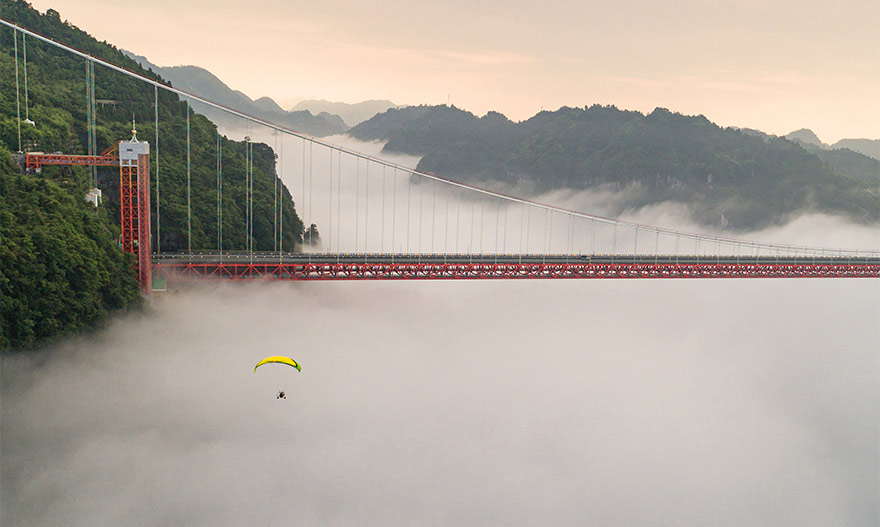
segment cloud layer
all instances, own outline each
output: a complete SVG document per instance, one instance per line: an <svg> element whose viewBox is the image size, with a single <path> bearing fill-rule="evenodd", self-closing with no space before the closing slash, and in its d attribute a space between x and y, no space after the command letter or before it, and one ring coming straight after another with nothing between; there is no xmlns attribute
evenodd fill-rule
<svg viewBox="0 0 880 527"><path fill-rule="evenodd" d="M213 283L158 295L148 313L120 318L105 331L36 355L4 356L2 366L2 516L4 525L289 525L610 524L821 525L870 524L878 515L878 362L880 287L875 280L805 280L444 282L440 283ZM253 363L270 354L290 354L303 364L302 374L281 366L252 371ZM276 401L275 391L284 388L289 399Z"/></svg>

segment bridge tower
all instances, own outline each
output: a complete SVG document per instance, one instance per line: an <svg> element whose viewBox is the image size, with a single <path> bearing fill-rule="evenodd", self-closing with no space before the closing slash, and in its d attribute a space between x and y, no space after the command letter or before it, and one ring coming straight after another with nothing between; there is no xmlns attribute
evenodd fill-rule
<svg viewBox="0 0 880 527"><path fill-rule="evenodd" d="M138 141L136 135L136 128L133 120L132 137L131 141L119 141L120 192L120 217L122 250L137 255L137 272L139 281L145 294L151 294L151 227L150 204L150 183L149 176L150 166L150 143Z"/></svg>

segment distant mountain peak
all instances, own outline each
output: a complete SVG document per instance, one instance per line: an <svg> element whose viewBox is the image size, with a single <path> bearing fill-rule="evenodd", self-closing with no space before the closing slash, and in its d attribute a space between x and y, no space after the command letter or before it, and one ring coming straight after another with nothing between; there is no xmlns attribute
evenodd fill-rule
<svg viewBox="0 0 880 527"><path fill-rule="evenodd" d="M817 146L821 148L827 148L828 145L824 144L812 130L804 128L792 132L784 136L787 139L796 141L810 145Z"/></svg>

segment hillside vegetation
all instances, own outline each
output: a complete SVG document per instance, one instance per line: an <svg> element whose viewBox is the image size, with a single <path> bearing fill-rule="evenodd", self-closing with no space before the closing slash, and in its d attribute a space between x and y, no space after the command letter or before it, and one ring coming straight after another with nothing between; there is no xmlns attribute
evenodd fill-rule
<svg viewBox="0 0 880 527"><path fill-rule="evenodd" d="M88 187L88 171L82 167L45 167L41 174L19 175L8 154L19 150L15 82L14 31L4 27L0 33L0 164L2 183L3 256L0 266L3 311L0 344L3 350L28 348L71 330L94 327L110 312L133 305L138 297L130 260L118 247L118 168L101 168L98 174L98 185L103 191L103 206L96 209L84 200ZM139 139L152 142L153 250L174 251L187 249L186 140L186 106L176 95L159 90L159 187L156 180L154 87L96 65L96 98L105 102L97 106L97 147L99 152L121 139L130 139L132 117L136 118ZM27 39L28 114L36 125L21 124L22 150L87 154L85 61L31 37ZM205 117L191 114L192 250L217 250L217 128ZM284 202L284 247L301 246L302 222L297 216L289 193L275 176L275 154L267 145L255 144L254 149L254 249L271 251L276 245L274 224L277 184ZM108 43L99 42L63 20L53 9L41 14L22 1L4 1L0 6L0 17L117 65L157 79ZM245 144L223 138L223 225L225 250L245 249ZM18 35L19 73L23 81L22 40ZM25 115L24 92L20 92L22 121ZM156 238L159 217L161 221L161 240ZM157 196L161 210L157 215Z"/></svg>
<svg viewBox="0 0 880 527"><path fill-rule="evenodd" d="M386 140L386 150L423 155L418 169L461 181L486 184L493 182L531 186L538 192L562 188L585 189L600 187L627 191L623 207L637 207L667 201L687 203L699 223L743 230L784 221L791 215L808 209L844 215L867 224L880 222L880 171L872 173L873 160L851 152L852 156L832 160L839 169L787 139L721 128L701 116L686 116L660 108L647 115L599 105L584 108L563 108L553 112L544 111L518 124L493 111L481 118L455 107L427 106L392 109L351 129L348 134L363 140Z"/></svg>

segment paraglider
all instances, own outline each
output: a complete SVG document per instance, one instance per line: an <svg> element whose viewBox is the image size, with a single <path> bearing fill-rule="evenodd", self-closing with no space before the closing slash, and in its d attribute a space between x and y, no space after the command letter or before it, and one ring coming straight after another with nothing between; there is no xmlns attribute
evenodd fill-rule
<svg viewBox="0 0 880 527"><path fill-rule="evenodd" d="M265 364L274 363L286 364L295 368L299 371L301 371L301 366L293 359L289 357L281 356L271 356L264 359L257 363L254 369L254 373L261 366Z"/></svg>
<svg viewBox="0 0 880 527"><path fill-rule="evenodd" d="M255 365L254 370L255 374L259 367L268 364L283 364L292 367L301 372L301 366L293 358L282 356L270 356L260 361ZM281 390L276 394L276 399L286 399L286 395L285 391Z"/></svg>

